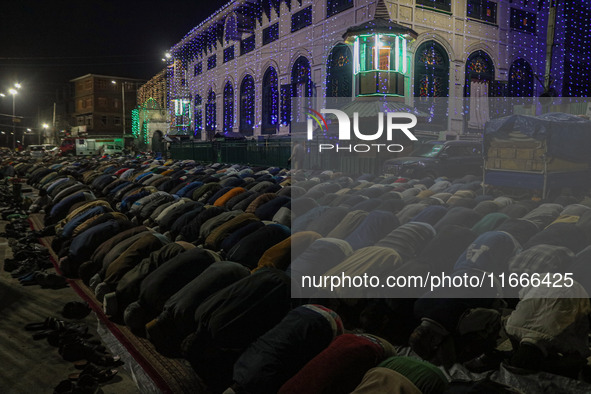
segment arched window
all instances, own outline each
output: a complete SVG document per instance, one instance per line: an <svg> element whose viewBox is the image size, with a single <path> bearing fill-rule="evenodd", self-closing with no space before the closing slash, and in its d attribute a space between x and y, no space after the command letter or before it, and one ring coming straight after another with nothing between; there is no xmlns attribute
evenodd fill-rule
<svg viewBox="0 0 591 394"><path fill-rule="evenodd" d="M352 97L352 58L350 48L343 44L339 44L333 48L329 55L327 65L327 70L326 97Z"/></svg>
<svg viewBox="0 0 591 394"><path fill-rule="evenodd" d="M252 136L254 127L255 105L255 88L253 76L248 75L243 78L240 88L240 132L246 136Z"/></svg>
<svg viewBox="0 0 591 394"><path fill-rule="evenodd" d="M240 34L238 31L238 26L236 17L233 15L229 15L225 21L224 32L225 42L226 44L232 41L239 40L240 38Z"/></svg>
<svg viewBox="0 0 591 394"><path fill-rule="evenodd" d="M223 99L223 132L231 132L233 127L234 121L234 90L231 82L227 82L224 88Z"/></svg>
<svg viewBox="0 0 591 394"><path fill-rule="evenodd" d="M310 64L307 58L300 56L295 62L292 68L291 79L292 77L293 95L295 97L313 97L313 84L311 78L311 69Z"/></svg>
<svg viewBox="0 0 591 394"><path fill-rule="evenodd" d="M449 59L446 51L441 45L434 41L427 41L419 46L415 54L415 66L414 93L415 97L447 97L449 94Z"/></svg>
<svg viewBox="0 0 591 394"><path fill-rule="evenodd" d="M431 40L425 42L418 47L415 53L414 62L414 92L416 108L429 115L429 119L428 123L431 131L440 131L447 128L448 118L448 105L447 100L442 98L449 96L449 58L445 49L435 41Z"/></svg>
<svg viewBox="0 0 591 394"><path fill-rule="evenodd" d="M522 59L516 59L511 66L509 73L509 77L508 88L510 97L533 97L534 93L534 77L532 69L528 62Z"/></svg>
<svg viewBox="0 0 591 394"><path fill-rule="evenodd" d="M206 128L208 139L213 139L217 125L216 124L217 113L216 106L216 95L214 91L210 89L208 96L206 107Z"/></svg>
<svg viewBox="0 0 591 394"><path fill-rule="evenodd" d="M279 101L278 78L276 70L272 67L269 67L265 73L262 82L262 89L263 93L262 98L262 128L261 132L264 134L272 134L276 132L279 119Z"/></svg>
<svg viewBox="0 0 591 394"><path fill-rule="evenodd" d="M194 101L194 137L197 139L201 139L201 133L203 129L203 124L202 103L202 99L200 95L196 95Z"/></svg>
<svg viewBox="0 0 591 394"><path fill-rule="evenodd" d="M286 103L283 105L284 109L284 113L282 116L282 123L289 124L292 122L296 122L296 123L305 121L303 117L304 113L304 108L312 106L311 101L304 98L314 97L314 85L311 78L311 69L310 64L307 58L300 56L293 64L291 75L291 97L297 98L295 103L292 104L291 100L286 100ZM295 111L294 115L291 113L292 107Z"/></svg>
<svg viewBox="0 0 591 394"><path fill-rule="evenodd" d="M465 107L468 115L467 122L468 129L477 130L482 130L487 122L490 118L490 109L488 97L490 96L491 86L494 81L494 65L489 55L483 51L476 51L468 57L466 64L465 96L470 98L467 102Z"/></svg>
<svg viewBox="0 0 591 394"><path fill-rule="evenodd" d="M466 63L466 75L465 96L470 98L473 84L490 86L490 84L494 79L495 72L493 63L489 55L483 51L476 51L469 56Z"/></svg>

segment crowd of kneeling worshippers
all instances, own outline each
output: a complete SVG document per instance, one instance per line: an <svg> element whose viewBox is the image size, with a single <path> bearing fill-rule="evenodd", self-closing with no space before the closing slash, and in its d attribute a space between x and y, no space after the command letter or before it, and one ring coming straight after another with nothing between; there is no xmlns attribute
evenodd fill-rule
<svg viewBox="0 0 591 394"><path fill-rule="evenodd" d="M455 382L442 372L456 363L477 374L498 369L501 364L519 373L543 371L575 380L587 381L591 306L585 280L591 281L591 197L564 193L547 200L513 199L486 191L478 177L409 179L374 175L350 176L329 171L291 172L287 169L158 160L148 157L56 159L39 163L24 160L3 162L2 174L22 176L40 193L30 212L44 212L45 228L40 235L56 235L51 246L59 257L58 265L65 277L79 278L92 289L111 320L128 326L136 335L147 337L164 356L186 358L212 392L261 393L394 393L517 392L493 380ZM468 272L501 273L574 273L572 286L500 286L488 294L468 287L427 295L419 293L393 298L353 298L328 296L319 289L316 298L292 294L291 278L306 272L321 275L368 272L378 275L420 275L435 271L458 275ZM512 345L499 351L500 342ZM400 349L412 350L401 356Z"/></svg>

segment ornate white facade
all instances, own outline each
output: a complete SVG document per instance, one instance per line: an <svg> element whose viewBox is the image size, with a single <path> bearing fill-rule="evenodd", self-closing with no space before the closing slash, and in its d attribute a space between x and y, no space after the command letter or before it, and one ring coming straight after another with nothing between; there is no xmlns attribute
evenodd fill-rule
<svg viewBox="0 0 591 394"><path fill-rule="evenodd" d="M347 29L373 19L378 0L236 0L229 3L189 33L171 49L169 94L171 119L171 134L188 135L196 139L209 139L215 133L241 132L246 135L288 134L291 129L283 117L285 96L311 95L314 106L321 108L325 97L334 91L332 68L328 65L338 63L331 55L331 51L343 44L343 35ZM480 80L484 81L486 94L493 96L522 95L531 96L543 93L543 87L535 78L544 76L548 9L547 2L516 0L385 0L391 20L418 33L418 37L408 45L408 70L405 76L405 101L413 106L413 97L419 95L461 97L469 93L471 83ZM467 124L462 111L450 104L448 124L443 127L450 133L461 133ZM242 55L241 46L250 45L254 34L254 49ZM301 72L308 65L310 83L306 84ZM269 90L275 79L268 72L272 66L276 74L276 87ZM340 82L338 95L350 89ZM341 58L340 63L351 62L349 46L349 59ZM275 37L272 30L276 23L279 29ZM341 46L335 53L347 54ZM561 84L560 78L555 78L555 84ZM254 92L249 91L254 81Z"/></svg>

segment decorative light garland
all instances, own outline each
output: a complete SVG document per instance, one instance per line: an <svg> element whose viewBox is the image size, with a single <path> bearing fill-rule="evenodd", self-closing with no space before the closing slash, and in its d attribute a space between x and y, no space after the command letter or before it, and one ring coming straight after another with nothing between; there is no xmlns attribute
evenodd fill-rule
<svg viewBox="0 0 591 394"><path fill-rule="evenodd" d="M138 138L141 132L140 128L139 115L139 111L137 108L133 108L131 112L132 122L132 134L134 138Z"/></svg>
<svg viewBox="0 0 591 394"><path fill-rule="evenodd" d="M229 80L224 87L223 102L223 130L225 134L232 131L234 124L234 90L231 82Z"/></svg>
<svg viewBox="0 0 591 394"><path fill-rule="evenodd" d="M576 1L562 1L558 3L557 22L557 37L556 42L559 47L556 60L558 70L554 71L558 80L562 75L562 84L561 95L571 97L587 97L591 95L591 33L590 29L591 23L591 0L578 0Z"/></svg>
<svg viewBox="0 0 591 394"><path fill-rule="evenodd" d="M208 97L205 118L205 129L216 128L215 92L225 95L225 87L214 87L205 81L213 81L212 75L231 75L235 81L245 80L242 66L238 66L229 49L237 42L223 35L226 16L234 18L238 26L252 25L241 33L240 56L250 53L251 59L259 59L261 51L278 50L271 46L259 47L265 38L260 36L271 26L277 26L277 32L285 32L294 18L296 28L301 21L304 29L312 14L311 21L335 20L331 10L353 8L352 0L327 0L326 7L315 5L308 11L311 2L299 1L299 8L289 0L253 0L249 1L231 1L194 29L170 50L174 58L168 70L171 77L168 92L170 101L191 95ZM491 53L491 94L512 94L521 97L542 92L539 84L534 88L535 80L530 84L530 75L543 76L544 69L545 33L548 5L544 0L523 5L521 12L510 11L519 7L516 3L479 1L482 9L470 15L478 20L464 19L465 37L477 37L492 48L498 45L499 28L490 26L492 19L505 28L514 27L508 32L509 56ZM591 0L559 2L556 39L558 44L555 50L552 70L554 85L561 95L588 96L591 90L591 58L589 51L591 41L588 27L591 23ZM231 111L224 111L222 122L226 131L230 114L234 125L238 109L239 130L247 133L251 126L264 128L263 133L273 133L281 126L289 125L291 97L298 94L293 76L294 61L291 81L284 81L285 69L279 86L279 70L273 68L273 74L267 75L268 69L262 71L261 90L252 89L262 99L257 101L256 96L244 95L241 84L238 104L226 102L233 107ZM380 70L380 50L389 46L392 52L391 71L403 74L406 81L405 96L417 91L416 87L422 82L417 73L411 73L409 51L407 40L400 36L391 41L390 34L379 33L370 35L376 50L369 60L359 41L353 42L352 55L353 73L359 74L366 63L372 64ZM416 4L424 4L428 7L417 6L412 24L428 39L432 32L441 31L453 34L458 6L448 0L417 0ZM338 79L331 56L334 48L325 43L318 59L306 59L315 65L324 64L325 87L319 92L323 97L332 95L331 81ZM446 73L428 74L433 77L423 94L436 97L439 90L448 95L450 86L456 86L450 79L449 59ZM304 33L305 38L292 46L311 48L317 45L311 28L309 33ZM309 82L305 90L308 95L316 95L311 70L307 70ZM215 69L209 73L204 70L198 71L198 63L208 60ZM379 92L387 92L389 79L379 80ZM477 64L465 64L462 70L465 74L472 73ZM198 115L195 109L194 135L198 135L201 131L196 124ZM185 77L189 66L195 67L192 78ZM269 33L271 42L285 37ZM510 20L500 19L506 12L511 12ZM439 20L436 26L431 22L435 14ZM213 102L209 100L210 90L215 94ZM217 64L218 53L225 63ZM321 19L314 14L322 9ZM436 12L429 8L437 8L446 12ZM186 78L186 87L178 82ZM257 114L256 108L260 102L262 107ZM441 81L446 74L447 81ZM532 37L538 37L537 43ZM289 57L293 51L287 51Z"/></svg>
<svg viewBox="0 0 591 394"><path fill-rule="evenodd" d="M148 134L149 129L149 125L150 121L149 118L145 118L142 124L142 129L144 130L143 137L143 141L145 146L149 145L149 132Z"/></svg>
<svg viewBox="0 0 591 394"><path fill-rule="evenodd" d="M240 92L240 98L239 102L240 106L240 132L246 136L250 136L253 134L255 119L255 85L253 77L250 75L246 75L241 83Z"/></svg>
<svg viewBox="0 0 591 394"><path fill-rule="evenodd" d="M151 111L160 111L161 109L157 99L150 97L140 106L132 110L132 133L135 139L142 142L146 147L149 143L150 136L149 131L149 126L152 120Z"/></svg>

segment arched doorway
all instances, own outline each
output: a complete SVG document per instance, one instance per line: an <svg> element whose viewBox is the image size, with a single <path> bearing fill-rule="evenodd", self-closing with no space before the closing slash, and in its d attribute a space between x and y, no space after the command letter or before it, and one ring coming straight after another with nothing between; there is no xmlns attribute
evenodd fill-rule
<svg viewBox="0 0 591 394"><path fill-rule="evenodd" d="M152 151L155 152L165 153L166 151L166 143L163 138L164 134L159 130L157 130L153 133L152 138Z"/></svg>
<svg viewBox="0 0 591 394"><path fill-rule="evenodd" d="M482 130L485 124L490 118L489 110L490 112L489 99L491 86L494 81L495 70L492 60L486 52L479 50L471 54L467 59L465 73L465 96L470 98L467 101L467 109L466 113L468 114L467 123L468 130Z"/></svg>
<svg viewBox="0 0 591 394"><path fill-rule="evenodd" d="M327 65L326 97L351 97L353 84L352 77L352 57L351 52L348 46L343 44L337 44L331 51L328 58Z"/></svg>

